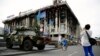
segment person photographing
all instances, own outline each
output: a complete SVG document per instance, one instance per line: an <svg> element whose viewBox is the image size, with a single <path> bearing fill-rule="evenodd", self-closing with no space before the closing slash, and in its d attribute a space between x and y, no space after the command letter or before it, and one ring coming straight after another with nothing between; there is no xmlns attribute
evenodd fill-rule
<svg viewBox="0 0 100 56"><path fill-rule="evenodd" d="M93 56L94 56L92 48L92 45L90 44L88 36L89 35L90 36L92 36L92 31L90 29L90 24L89 24L85 25L85 26L81 33L81 45L82 45L84 50L85 56L89 56L88 54L89 52L90 56ZM88 35L86 34L88 33Z"/></svg>

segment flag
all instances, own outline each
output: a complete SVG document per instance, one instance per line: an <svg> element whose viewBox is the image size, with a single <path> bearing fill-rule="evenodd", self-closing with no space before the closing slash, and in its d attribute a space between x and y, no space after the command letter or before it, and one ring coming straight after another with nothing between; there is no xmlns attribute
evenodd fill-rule
<svg viewBox="0 0 100 56"><path fill-rule="evenodd" d="M46 16L46 12L45 11L41 12L39 9L37 16L37 20L40 20L40 18L45 18Z"/></svg>
<svg viewBox="0 0 100 56"><path fill-rule="evenodd" d="M40 18L45 18L46 16L46 12L45 11L41 13L40 14Z"/></svg>
<svg viewBox="0 0 100 56"><path fill-rule="evenodd" d="M52 19L50 19L49 22L50 25L53 25L54 24L54 20Z"/></svg>
<svg viewBox="0 0 100 56"><path fill-rule="evenodd" d="M40 17L40 10L39 10L37 15L36 18L37 16L37 21L41 20L40 19L39 15Z"/></svg>

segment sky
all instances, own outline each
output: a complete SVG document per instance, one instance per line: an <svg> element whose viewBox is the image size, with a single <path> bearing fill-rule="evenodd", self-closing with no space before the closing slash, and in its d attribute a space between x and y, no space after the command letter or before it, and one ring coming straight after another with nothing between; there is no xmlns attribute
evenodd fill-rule
<svg viewBox="0 0 100 56"><path fill-rule="evenodd" d="M87 24L90 24L91 25L91 29L93 32L92 38L93 37L100 37L100 25L99 27L100 23L99 21L100 21L99 17L100 19L100 0L64 0L62 1L66 1L72 10L79 21L82 28ZM53 0L0 0L0 27L4 27L4 24L1 22L7 19L7 16L13 15L17 16L19 13L20 12L26 11L32 9L33 11L38 9L41 8L48 6L53 4Z"/></svg>

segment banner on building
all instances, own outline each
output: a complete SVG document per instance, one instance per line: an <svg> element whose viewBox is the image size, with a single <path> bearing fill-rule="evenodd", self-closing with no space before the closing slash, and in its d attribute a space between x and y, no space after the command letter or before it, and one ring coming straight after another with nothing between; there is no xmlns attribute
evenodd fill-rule
<svg viewBox="0 0 100 56"><path fill-rule="evenodd" d="M45 11L41 12L39 9L37 16L37 20L40 20L40 18L45 18L46 16L46 12Z"/></svg>

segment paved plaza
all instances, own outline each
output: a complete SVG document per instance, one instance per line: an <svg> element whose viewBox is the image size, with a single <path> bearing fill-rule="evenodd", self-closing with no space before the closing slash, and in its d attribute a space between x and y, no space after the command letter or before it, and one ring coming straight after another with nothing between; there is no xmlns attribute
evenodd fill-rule
<svg viewBox="0 0 100 56"><path fill-rule="evenodd" d="M5 47L0 47L0 56L84 56L83 49L82 51L82 46L78 45L70 46L69 45L66 51L61 50L63 49L58 49L51 45L47 45L45 49L46 50L42 50L40 51L36 49L38 48L33 47L33 50L31 51L26 51L20 50L18 46L14 46L12 49L8 49ZM100 56L100 46L93 46L93 48L95 56Z"/></svg>

